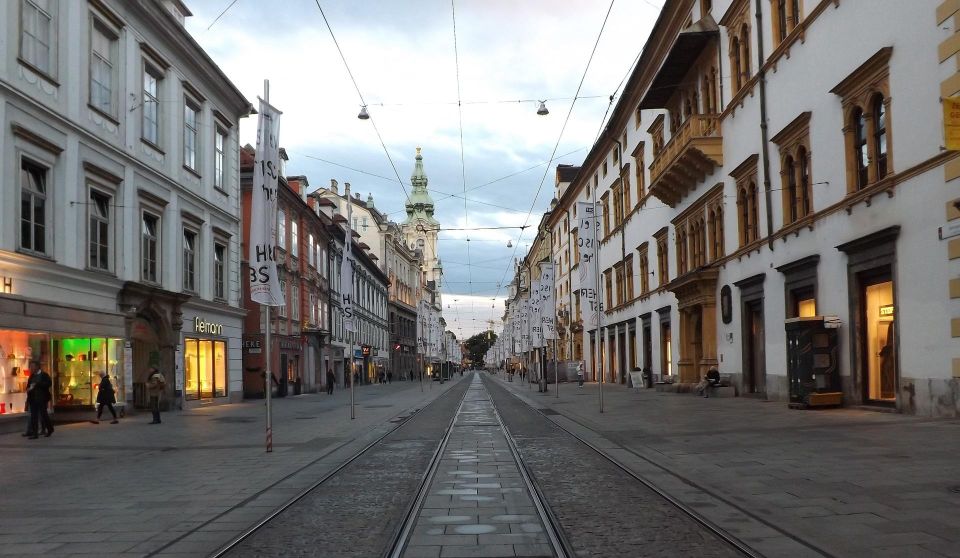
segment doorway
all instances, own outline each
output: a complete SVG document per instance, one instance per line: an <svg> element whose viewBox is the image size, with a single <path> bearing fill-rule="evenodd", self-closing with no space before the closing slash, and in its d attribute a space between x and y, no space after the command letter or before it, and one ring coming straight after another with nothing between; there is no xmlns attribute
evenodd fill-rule
<svg viewBox="0 0 960 558"><path fill-rule="evenodd" d="M648 369L652 371L653 367L652 356L652 332L649 317L643 321L642 331L643 353L644 363L643 368Z"/></svg>
<svg viewBox="0 0 960 558"><path fill-rule="evenodd" d="M626 337L626 332L620 331L617 335L619 347L618 362L619 366L618 375L618 382L622 384L626 383L627 369L627 359L628 349L626 343L627 335ZM621 328L617 327L617 331Z"/></svg>
<svg viewBox="0 0 960 558"><path fill-rule="evenodd" d="M744 303L744 329L746 333L744 357L743 385L746 394L764 394L766 390L765 355L765 331L762 299Z"/></svg>
<svg viewBox="0 0 960 558"><path fill-rule="evenodd" d="M869 404L882 405L895 405L896 399L898 376L894 294L894 283L889 270L878 273L861 274L859 294L862 312L860 318L862 329L859 336L862 366L860 370L864 401Z"/></svg>

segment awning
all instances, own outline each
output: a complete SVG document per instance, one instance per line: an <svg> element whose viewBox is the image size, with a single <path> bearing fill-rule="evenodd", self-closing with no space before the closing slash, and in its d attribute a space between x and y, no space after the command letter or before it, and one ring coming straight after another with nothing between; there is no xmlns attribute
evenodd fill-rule
<svg viewBox="0 0 960 558"><path fill-rule="evenodd" d="M664 63L661 67L646 94L640 104L640 109L650 109L665 108L667 103L679 86L683 84L683 80L711 39L719 37L719 28L712 16L708 14L695 24L680 32Z"/></svg>

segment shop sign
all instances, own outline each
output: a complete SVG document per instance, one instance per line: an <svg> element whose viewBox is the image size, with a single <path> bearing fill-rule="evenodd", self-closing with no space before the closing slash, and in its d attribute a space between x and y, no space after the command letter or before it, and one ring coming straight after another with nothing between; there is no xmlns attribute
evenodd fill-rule
<svg viewBox="0 0 960 558"><path fill-rule="evenodd" d="M880 317L894 317L894 305L889 305L879 306L879 313Z"/></svg>
<svg viewBox="0 0 960 558"><path fill-rule="evenodd" d="M219 323L209 322L199 317L195 317L194 326L194 333L205 333L213 335L222 335L222 330L223 326Z"/></svg>
<svg viewBox="0 0 960 558"><path fill-rule="evenodd" d="M367 345L362 345L361 349L362 351L362 356L366 357L371 355L371 346Z"/></svg>
<svg viewBox="0 0 960 558"><path fill-rule="evenodd" d="M261 353L261 340L248 340L247 341L243 341L242 346L243 350L251 354L257 354Z"/></svg>
<svg viewBox="0 0 960 558"><path fill-rule="evenodd" d="M184 388L183 354L182 350L182 346L177 346L175 352L175 388L177 392L182 392Z"/></svg>
<svg viewBox="0 0 960 558"><path fill-rule="evenodd" d="M281 339L279 341L279 345L281 349L294 350L299 350L300 346L299 342Z"/></svg>
<svg viewBox="0 0 960 558"><path fill-rule="evenodd" d="M945 148L948 150L960 150L960 97L947 97L942 99Z"/></svg>
<svg viewBox="0 0 960 558"><path fill-rule="evenodd" d="M363 356L362 349L357 347L354 351L354 358L361 359Z"/></svg>

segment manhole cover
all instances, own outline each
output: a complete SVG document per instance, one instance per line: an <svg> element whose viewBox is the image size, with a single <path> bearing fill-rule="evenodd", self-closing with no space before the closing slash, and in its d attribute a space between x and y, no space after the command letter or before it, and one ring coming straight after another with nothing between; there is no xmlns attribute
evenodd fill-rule
<svg viewBox="0 0 960 558"><path fill-rule="evenodd" d="M545 409L540 409L540 411L543 415L552 416L560 415L560 413L550 408L543 408Z"/></svg>

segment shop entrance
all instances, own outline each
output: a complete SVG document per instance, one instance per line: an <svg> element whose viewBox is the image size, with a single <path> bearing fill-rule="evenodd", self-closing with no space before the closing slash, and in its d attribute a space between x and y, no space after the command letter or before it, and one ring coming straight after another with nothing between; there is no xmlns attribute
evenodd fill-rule
<svg viewBox="0 0 960 558"><path fill-rule="evenodd" d="M744 303L744 329L747 334L745 339L744 372L743 384L745 392L749 394L764 394L766 389L765 382L766 377L765 370L765 334L763 308L762 301L753 301Z"/></svg>
<svg viewBox="0 0 960 558"><path fill-rule="evenodd" d="M898 381L898 375L894 296L894 285L889 269L879 273L863 274L859 277L860 283L861 318L862 330L859 335L862 365L860 370L864 401L870 404L891 405L895 404Z"/></svg>
<svg viewBox="0 0 960 558"><path fill-rule="evenodd" d="M642 332L643 354L644 361L643 368L653 371L652 352L652 336L650 320L649 316L644 318L642 324Z"/></svg>
<svg viewBox="0 0 960 558"><path fill-rule="evenodd" d="M146 390L146 383L148 376L148 371L152 366L161 369L160 347L158 337L154 328L146 319L136 318L131 323L132 351L133 387L134 391L133 404L136 409L146 409L148 405L148 396ZM164 374L169 384L174 380L168 374Z"/></svg>
<svg viewBox="0 0 960 558"><path fill-rule="evenodd" d="M618 382L622 384L626 382L627 370L627 359L628 349L626 343L626 333L621 331L618 335L619 352L618 357L619 370L618 371ZM616 330L620 330L619 326Z"/></svg>

